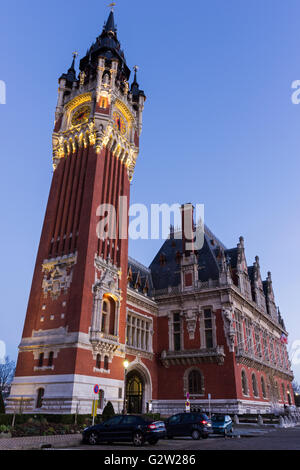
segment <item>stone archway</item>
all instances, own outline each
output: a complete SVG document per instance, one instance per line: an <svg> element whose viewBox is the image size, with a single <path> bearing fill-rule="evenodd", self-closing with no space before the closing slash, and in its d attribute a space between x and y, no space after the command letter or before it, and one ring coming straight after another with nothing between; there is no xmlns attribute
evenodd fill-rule
<svg viewBox="0 0 300 470"><path fill-rule="evenodd" d="M136 414L145 413L147 410L147 404L152 398L152 384L151 377L149 371L145 365L139 360L134 360L129 366L126 375L125 394L126 392L126 404L127 412L132 414Z"/></svg>

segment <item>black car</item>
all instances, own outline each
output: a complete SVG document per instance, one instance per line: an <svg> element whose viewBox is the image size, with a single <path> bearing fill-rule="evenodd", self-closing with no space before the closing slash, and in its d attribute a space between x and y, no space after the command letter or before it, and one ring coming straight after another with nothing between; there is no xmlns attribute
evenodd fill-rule
<svg viewBox="0 0 300 470"><path fill-rule="evenodd" d="M137 415L116 415L105 422L85 428L83 432L83 443L88 443L92 445L102 442L107 442L132 441L134 446L141 446L147 441L149 444L154 445L158 442L158 440L166 436L166 430L164 422L149 420Z"/></svg>
<svg viewBox="0 0 300 470"><path fill-rule="evenodd" d="M211 421L205 413L192 412L190 413L181 413L174 415L167 419L165 423L167 432L167 437L169 438L185 436L191 436L195 441L201 437L206 439L212 431Z"/></svg>

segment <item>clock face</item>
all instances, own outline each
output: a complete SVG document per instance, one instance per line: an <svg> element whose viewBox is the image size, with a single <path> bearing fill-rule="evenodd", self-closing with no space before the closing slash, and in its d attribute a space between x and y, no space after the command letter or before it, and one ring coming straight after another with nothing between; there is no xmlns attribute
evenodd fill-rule
<svg viewBox="0 0 300 470"><path fill-rule="evenodd" d="M114 128L119 131L122 135L125 135L126 133L126 124L124 119L118 112L114 112L113 115Z"/></svg>
<svg viewBox="0 0 300 470"><path fill-rule="evenodd" d="M74 112L74 113L72 117L71 124L74 126L81 124L85 122L89 119L91 109L90 106L85 106Z"/></svg>

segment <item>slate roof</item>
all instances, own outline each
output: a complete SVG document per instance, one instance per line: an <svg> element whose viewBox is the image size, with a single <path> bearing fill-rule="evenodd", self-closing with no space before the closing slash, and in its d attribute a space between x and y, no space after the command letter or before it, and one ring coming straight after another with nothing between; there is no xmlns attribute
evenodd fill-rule
<svg viewBox="0 0 300 470"><path fill-rule="evenodd" d="M129 282L129 287L136 290L140 293L145 294L145 287L147 290L147 296L152 297L153 290L153 286L152 277L150 269L133 259L134 258L128 257L128 272L131 272L133 278ZM137 287L137 280L138 282L139 285Z"/></svg>
<svg viewBox="0 0 300 470"><path fill-rule="evenodd" d="M171 238L166 240L158 252L150 265L150 269L152 274L153 285L156 290L164 289L170 286L175 287L179 286L181 282L180 273L180 266L178 254L182 254L182 239ZM224 250L226 250L225 246L217 239L207 227L205 227L204 241L204 245L198 253L198 266L199 280L203 282L209 279L215 280L219 278L219 268L218 247Z"/></svg>

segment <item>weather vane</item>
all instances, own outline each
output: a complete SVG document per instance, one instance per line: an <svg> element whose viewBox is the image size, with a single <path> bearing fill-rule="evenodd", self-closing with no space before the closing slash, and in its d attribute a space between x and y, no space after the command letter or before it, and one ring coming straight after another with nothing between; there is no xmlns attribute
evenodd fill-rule
<svg viewBox="0 0 300 470"><path fill-rule="evenodd" d="M133 69L136 73L139 69L139 66L135 65L133 68Z"/></svg>
<svg viewBox="0 0 300 470"><path fill-rule="evenodd" d="M75 60L78 55L78 52L76 51L74 51L73 53L73 57Z"/></svg>
<svg viewBox="0 0 300 470"><path fill-rule="evenodd" d="M114 11L114 7L116 6L116 3L112 2L114 3L110 3L109 6L110 7L112 12Z"/></svg>

